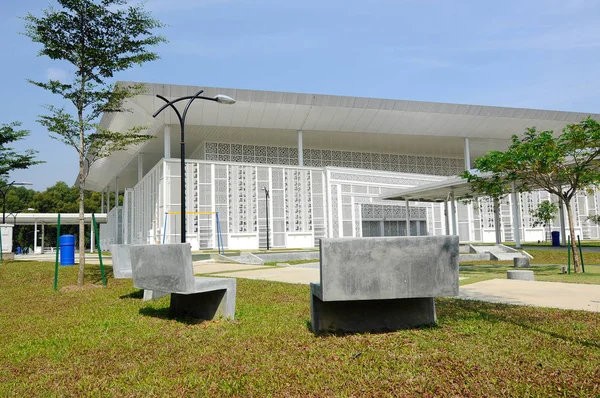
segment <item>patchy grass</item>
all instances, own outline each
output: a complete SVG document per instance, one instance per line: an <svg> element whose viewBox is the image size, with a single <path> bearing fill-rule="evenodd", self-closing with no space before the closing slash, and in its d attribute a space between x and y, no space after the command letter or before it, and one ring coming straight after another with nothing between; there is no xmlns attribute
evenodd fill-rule
<svg viewBox="0 0 600 398"><path fill-rule="evenodd" d="M448 299L436 300L439 324L435 327L381 334L332 335L316 336L309 331L309 286L238 279L236 321L195 322L188 319L173 319L168 316L168 297L152 302L142 302L130 280L109 280L109 287L56 293L52 290L53 263L5 262L0 270L0 396L257 396L426 396L574 396L587 397L600 395L600 314L595 313L503 305ZM76 281L76 267L60 267L60 288ZM85 280L100 283L98 266L89 265Z"/></svg>
<svg viewBox="0 0 600 398"><path fill-rule="evenodd" d="M558 265L567 265L568 257L566 248L557 250L541 250L529 249L525 251L534 257L531 261L531 264L540 264L547 265L551 264ZM464 261L459 264L461 265L512 265L514 261L495 261L485 260L483 261ZM587 264L600 264L600 252L583 252L584 263L587 271Z"/></svg>

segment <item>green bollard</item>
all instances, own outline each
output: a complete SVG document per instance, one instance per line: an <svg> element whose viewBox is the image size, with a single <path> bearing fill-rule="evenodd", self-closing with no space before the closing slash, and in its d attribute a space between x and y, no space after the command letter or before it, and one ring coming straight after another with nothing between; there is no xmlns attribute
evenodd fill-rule
<svg viewBox="0 0 600 398"><path fill-rule="evenodd" d="M54 290L57 291L58 287L58 265L59 261L60 241L60 213L58 214L57 227L57 241L56 248L55 265L54 286Z"/></svg>
<svg viewBox="0 0 600 398"><path fill-rule="evenodd" d="M103 265L102 254L99 238L99 233L94 213L92 213L92 217L93 225L96 241L96 246L98 253L101 272L102 281L104 286L108 285L107 284L104 267Z"/></svg>
<svg viewBox="0 0 600 398"><path fill-rule="evenodd" d="M579 235L577 235L577 238L579 250L581 262L582 269L582 273L585 273L584 259L583 257L582 250L581 246L580 239Z"/></svg>

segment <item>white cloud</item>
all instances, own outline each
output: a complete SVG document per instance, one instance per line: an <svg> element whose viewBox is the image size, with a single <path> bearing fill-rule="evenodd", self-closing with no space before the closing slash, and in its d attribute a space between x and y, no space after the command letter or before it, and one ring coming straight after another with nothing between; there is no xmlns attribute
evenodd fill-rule
<svg viewBox="0 0 600 398"><path fill-rule="evenodd" d="M66 70L58 68L48 68L46 71L46 76L48 80L57 80L61 82L62 83L67 83L72 80L71 79L69 74Z"/></svg>

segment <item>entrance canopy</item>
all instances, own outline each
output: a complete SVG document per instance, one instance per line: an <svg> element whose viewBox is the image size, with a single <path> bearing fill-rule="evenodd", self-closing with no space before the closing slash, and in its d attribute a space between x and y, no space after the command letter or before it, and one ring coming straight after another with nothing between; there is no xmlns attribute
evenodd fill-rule
<svg viewBox="0 0 600 398"><path fill-rule="evenodd" d="M383 195L381 198L387 200L403 200L425 202L444 202L450 199L450 194L455 197L475 196L472 191L470 183L461 177L454 177L444 180L404 189Z"/></svg>

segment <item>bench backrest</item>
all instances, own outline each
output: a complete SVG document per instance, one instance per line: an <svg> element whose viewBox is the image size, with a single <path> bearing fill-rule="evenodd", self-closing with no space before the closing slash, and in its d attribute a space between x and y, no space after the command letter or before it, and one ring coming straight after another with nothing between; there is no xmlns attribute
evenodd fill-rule
<svg viewBox="0 0 600 398"><path fill-rule="evenodd" d="M113 270L113 274L115 278L119 279L128 278L132 278L132 268L131 264L129 248L132 245L114 244L110 246L110 247Z"/></svg>
<svg viewBox="0 0 600 398"><path fill-rule="evenodd" d="M195 284L192 259L190 245L186 243L179 244L130 245L129 248L133 273L134 287L142 289L153 290L172 293L191 293L195 292Z"/></svg>
<svg viewBox="0 0 600 398"><path fill-rule="evenodd" d="M369 300L449 296L458 295L458 236L422 236L416 237L332 238L320 239L320 268L322 301Z"/></svg>

